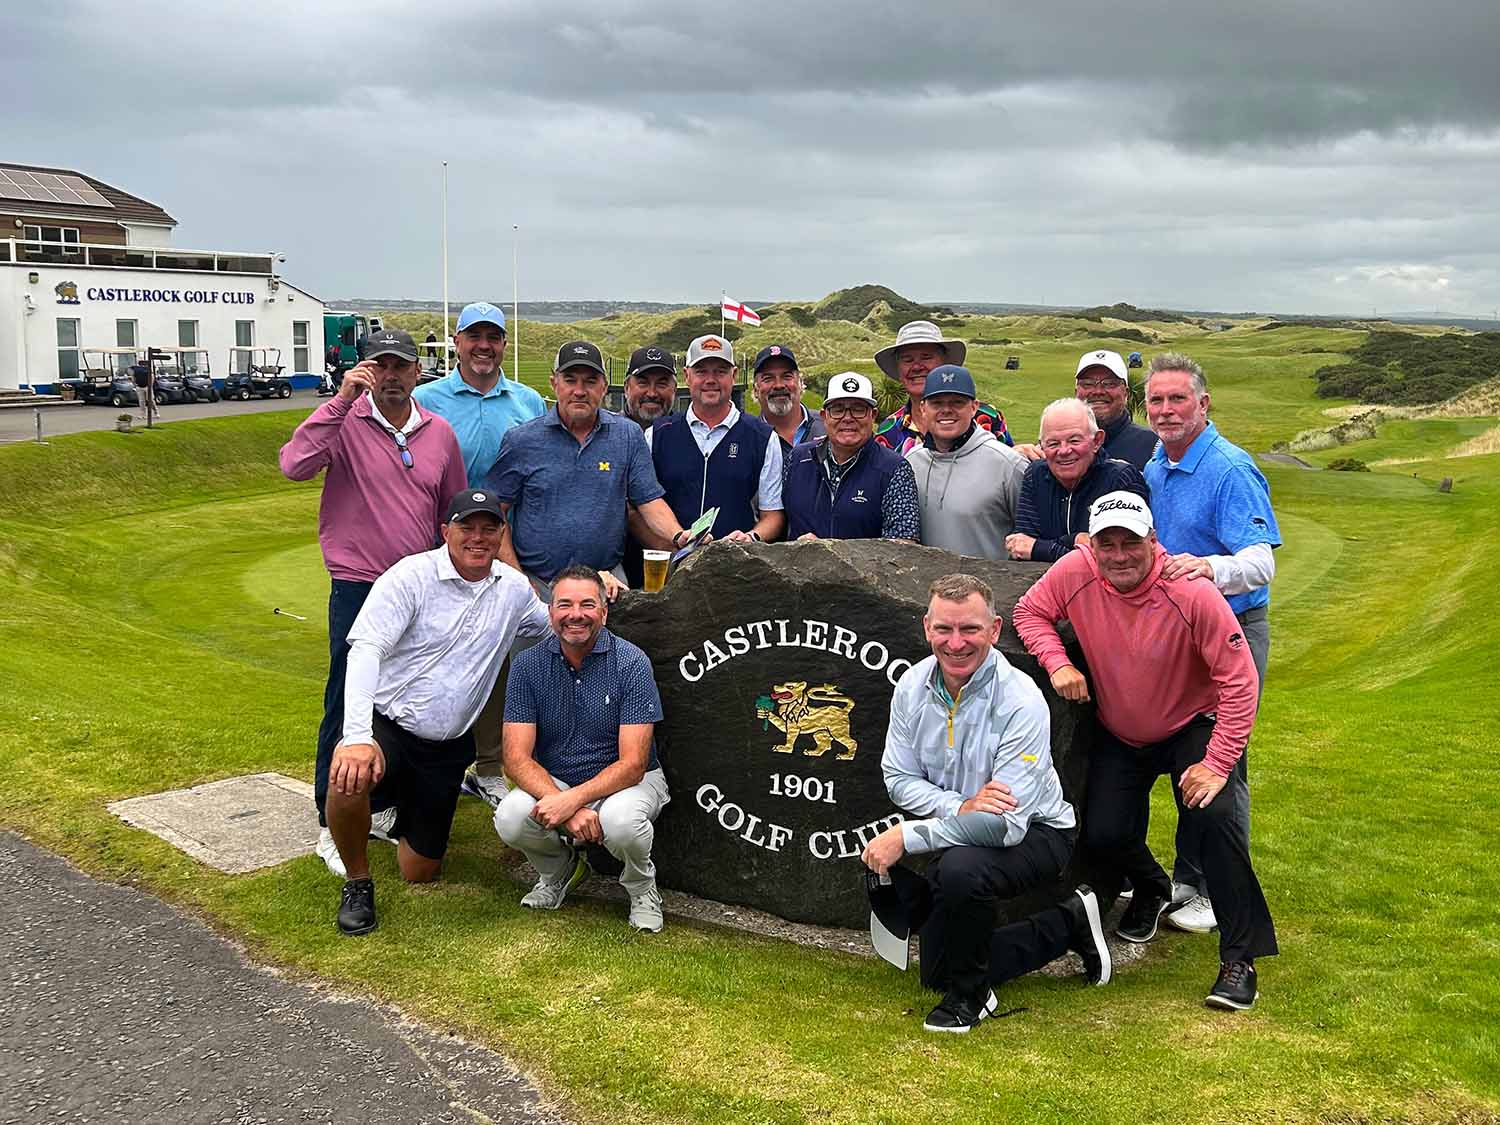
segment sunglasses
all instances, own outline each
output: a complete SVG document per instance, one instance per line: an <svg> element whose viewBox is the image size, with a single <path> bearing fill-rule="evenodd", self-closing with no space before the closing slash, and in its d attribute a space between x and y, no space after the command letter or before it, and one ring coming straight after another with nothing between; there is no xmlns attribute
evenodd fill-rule
<svg viewBox="0 0 1500 1125"><path fill-rule="evenodd" d="M399 450L401 461L406 469L411 470L414 464L413 458L407 442L406 434L398 430L392 433L395 443Z"/></svg>

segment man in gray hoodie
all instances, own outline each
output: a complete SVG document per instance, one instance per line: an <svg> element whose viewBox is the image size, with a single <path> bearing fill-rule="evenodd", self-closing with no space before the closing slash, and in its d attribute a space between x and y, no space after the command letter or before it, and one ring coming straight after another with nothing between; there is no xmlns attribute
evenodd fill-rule
<svg viewBox="0 0 1500 1125"><path fill-rule="evenodd" d="M1016 504L1028 460L976 423L977 391L970 371L959 365L941 365L928 373L921 402L925 435L907 454L916 482L920 507L923 544L964 555L994 559L1006 559L1005 538L1014 531Z"/></svg>
<svg viewBox="0 0 1500 1125"><path fill-rule="evenodd" d="M997 929L996 904L1055 881L1069 860L1077 836L1074 809L1065 799L1050 753L1050 711L1038 685L994 648L1002 627L989 585L971 574L949 574L933 582L923 627L934 655L915 664L900 678L893 696L882 769L891 800L913 817L871 839L861 860L880 876L898 875L909 888L918 877L896 866L905 853L934 853L922 888L909 911L912 928L920 932L922 984L945 993L923 1025L929 1031L965 1033L997 1009L994 986L1043 966L1070 949L1081 954L1089 981L1102 985L1110 980L1111 964L1094 893L1083 886L1056 905Z"/></svg>

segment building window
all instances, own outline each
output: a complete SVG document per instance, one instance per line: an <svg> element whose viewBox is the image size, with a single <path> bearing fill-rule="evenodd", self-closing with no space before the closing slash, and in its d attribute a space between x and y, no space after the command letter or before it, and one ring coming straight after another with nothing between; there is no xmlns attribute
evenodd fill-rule
<svg viewBox="0 0 1500 1125"><path fill-rule="evenodd" d="M236 320L235 325L235 343L236 349L249 348L254 346L254 320ZM231 353L231 374L247 374L253 358L251 352L236 350Z"/></svg>
<svg viewBox="0 0 1500 1125"><path fill-rule="evenodd" d="M195 320L178 320L178 346L185 348L196 348L199 342L198 337L199 322Z"/></svg>
<svg viewBox="0 0 1500 1125"><path fill-rule="evenodd" d="M81 365L79 347L79 336L80 320L59 318L56 322L58 353L58 371L60 379L71 379L79 377Z"/></svg>
<svg viewBox="0 0 1500 1125"><path fill-rule="evenodd" d="M309 322L305 321L293 321L293 372L310 372Z"/></svg>
<svg viewBox="0 0 1500 1125"><path fill-rule="evenodd" d="M116 319L116 326L117 346L121 348L138 348L138 322L132 319ZM137 360L128 354L116 354L115 363L117 371L125 371Z"/></svg>
<svg viewBox="0 0 1500 1125"><path fill-rule="evenodd" d="M80 232L78 228L69 228L54 226L30 225L24 227L24 235L27 242L40 243L62 243L62 247L52 247L36 246L34 250L46 253L60 253L64 256L75 256L79 254Z"/></svg>

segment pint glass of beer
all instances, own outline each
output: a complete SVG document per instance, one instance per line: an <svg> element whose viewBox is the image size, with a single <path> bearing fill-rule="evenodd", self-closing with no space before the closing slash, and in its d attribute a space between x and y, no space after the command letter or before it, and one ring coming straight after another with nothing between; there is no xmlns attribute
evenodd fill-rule
<svg viewBox="0 0 1500 1125"><path fill-rule="evenodd" d="M671 552L663 550L643 550L643 561L644 591L650 593L661 592L667 578Z"/></svg>

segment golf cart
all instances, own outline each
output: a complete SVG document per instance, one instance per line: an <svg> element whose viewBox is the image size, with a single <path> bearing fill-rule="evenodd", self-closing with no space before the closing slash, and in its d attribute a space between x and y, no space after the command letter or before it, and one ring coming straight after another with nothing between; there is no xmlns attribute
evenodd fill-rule
<svg viewBox="0 0 1500 1125"><path fill-rule="evenodd" d="M1021 366L1021 361L1019 356L1013 355L1008 356L1004 366L1006 370L1018 370Z"/></svg>
<svg viewBox="0 0 1500 1125"><path fill-rule="evenodd" d="M452 341L428 341L418 345L420 370L418 384L422 385L442 379L453 369L455 362L452 356Z"/></svg>
<svg viewBox="0 0 1500 1125"><path fill-rule="evenodd" d="M218 402L220 395L212 380L209 354L206 349L184 348L155 349L162 362L182 379L185 402ZM156 378L161 379L160 367Z"/></svg>
<svg viewBox="0 0 1500 1125"><path fill-rule="evenodd" d="M229 348L229 366L222 393L224 398L244 401L254 396L264 399L273 397L288 398L293 393L290 381L282 377L284 367L280 361L280 348L236 347Z"/></svg>
<svg viewBox="0 0 1500 1125"><path fill-rule="evenodd" d="M86 402L112 405L118 408L136 407L138 399L130 367L141 360L143 354L135 348L115 348L82 349L80 377L74 384L76 397Z"/></svg>
<svg viewBox="0 0 1500 1125"><path fill-rule="evenodd" d="M146 352L152 368L152 383L156 404L192 402L186 390L185 382L179 362L174 349L150 348Z"/></svg>
<svg viewBox="0 0 1500 1125"><path fill-rule="evenodd" d="M1140 351L1132 351L1127 358L1127 366L1130 368L1138 368L1142 366L1142 357Z"/></svg>

